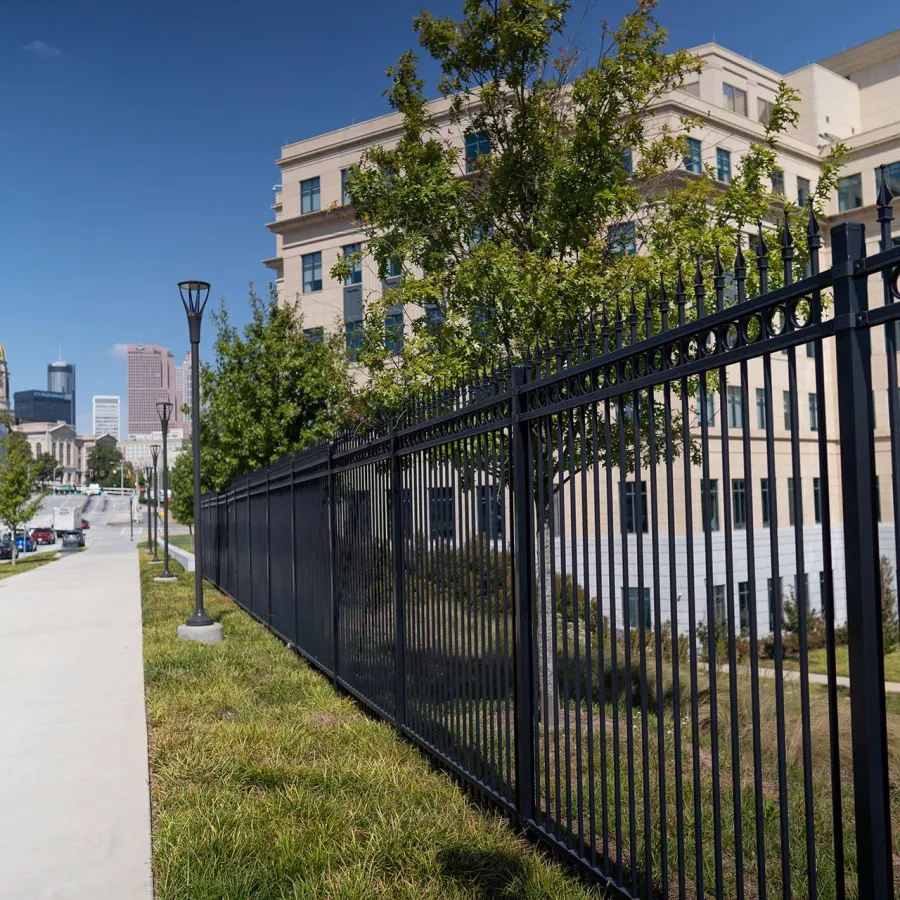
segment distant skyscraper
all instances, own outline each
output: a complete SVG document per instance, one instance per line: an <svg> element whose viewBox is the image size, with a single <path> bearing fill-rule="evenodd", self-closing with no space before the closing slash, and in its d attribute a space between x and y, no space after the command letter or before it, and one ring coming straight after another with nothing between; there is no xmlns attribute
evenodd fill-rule
<svg viewBox="0 0 900 900"><path fill-rule="evenodd" d="M0 410L10 410L9 374L5 351L4 347L0 343Z"/></svg>
<svg viewBox="0 0 900 900"><path fill-rule="evenodd" d="M67 393L31 390L16 392L14 393L15 413L16 419L20 422L62 422L73 427L71 395Z"/></svg>
<svg viewBox="0 0 900 900"><path fill-rule="evenodd" d="M128 372L128 437L150 434L160 429L156 403L163 401L171 402L174 407L170 421L172 427L182 427L183 419L181 408L183 401L183 392L176 387L176 369L173 355L168 349L148 344L129 344L127 348Z"/></svg>
<svg viewBox="0 0 900 900"><path fill-rule="evenodd" d="M114 436L118 442L120 438L121 420L119 396L95 396L93 398L93 426L92 433L97 436L108 434Z"/></svg>
<svg viewBox="0 0 900 900"><path fill-rule="evenodd" d="M68 420L74 425L76 418L76 382L75 365L67 363L61 359L48 365L47 391L69 395L71 403L71 411Z"/></svg>

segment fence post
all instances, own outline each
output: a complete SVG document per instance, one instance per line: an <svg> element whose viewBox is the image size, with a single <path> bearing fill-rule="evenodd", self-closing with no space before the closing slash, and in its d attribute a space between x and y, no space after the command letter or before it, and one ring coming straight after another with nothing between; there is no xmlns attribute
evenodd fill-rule
<svg viewBox="0 0 900 900"><path fill-rule="evenodd" d="M534 819L534 750L533 735L535 711L534 683L535 671L533 632L535 546L534 541L534 511L532 495L533 476L530 465L530 425L520 420L522 406L519 392L527 380L526 366L516 365L511 369L511 464L514 516L515 623L515 716L516 762L516 807L520 824Z"/></svg>
<svg viewBox="0 0 900 900"><path fill-rule="evenodd" d="M272 605L271 574L271 541L270 518L270 466L266 465L266 583L267 605L267 622L271 626L273 618Z"/></svg>
<svg viewBox="0 0 900 900"><path fill-rule="evenodd" d="M336 480L333 469L334 443L328 443L328 485L327 492L329 508L329 554L330 576L330 591L332 622L332 672L335 683L337 683L339 668L339 596L340 590L338 582L339 574L338 547L336 519Z"/></svg>
<svg viewBox="0 0 900 900"><path fill-rule="evenodd" d="M835 308L835 336L845 555L854 791L857 852L858 888L859 897L893 897L893 879L885 704L880 569L877 517L870 333L866 323L867 279L860 263L865 256L865 229L861 223L845 222L831 229Z"/></svg>
<svg viewBox="0 0 900 900"><path fill-rule="evenodd" d="M402 509L402 474L396 434L392 428L391 435L390 477L391 501L391 517L390 528L393 569L394 595L395 671L395 723L398 730L405 724L406 715L405 665L404 563L403 556Z"/></svg>

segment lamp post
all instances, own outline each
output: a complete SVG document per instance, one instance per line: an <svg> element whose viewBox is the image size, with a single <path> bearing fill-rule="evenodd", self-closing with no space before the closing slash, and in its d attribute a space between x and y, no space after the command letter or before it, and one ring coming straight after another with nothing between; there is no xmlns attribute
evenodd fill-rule
<svg viewBox="0 0 900 900"><path fill-rule="evenodd" d="M209 294L211 284L201 281L183 281L178 285L181 298L188 322L191 348L191 419L193 470L193 497L194 525L195 605L194 612L178 630L179 637L213 643L222 641L222 625L211 618L205 610L203 599L203 541L201 507L200 390L199 365L199 348L202 318Z"/></svg>
<svg viewBox="0 0 900 900"><path fill-rule="evenodd" d="M153 533L152 537L153 551L153 558L152 563L157 564L162 562L158 556L158 476L157 472L158 466L158 459L160 451L160 445L151 445L150 449L152 461L153 478L152 483L153 505Z"/></svg>
<svg viewBox="0 0 900 900"><path fill-rule="evenodd" d="M153 467L149 465L144 465L144 483L146 491L147 519L147 532L148 554L152 553L152 532L151 509L151 483Z"/></svg>
<svg viewBox="0 0 900 900"><path fill-rule="evenodd" d="M160 582L167 582L176 580L169 570L169 539L168 516L168 459L167 455L168 427L173 407L173 403L167 401L163 401L156 404L157 411L160 419L162 434L162 446L163 464L162 469L163 491L163 519L164 543L163 572L154 580Z"/></svg>

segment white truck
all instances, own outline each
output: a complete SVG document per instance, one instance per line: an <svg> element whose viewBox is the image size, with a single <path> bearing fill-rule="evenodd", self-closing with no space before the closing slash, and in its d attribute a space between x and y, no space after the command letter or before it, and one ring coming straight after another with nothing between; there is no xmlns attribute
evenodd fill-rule
<svg viewBox="0 0 900 900"><path fill-rule="evenodd" d="M53 517L53 526L58 539L62 540L65 547L67 535L70 542L75 542L80 548L85 545L84 534L81 525L82 519L80 507L55 507Z"/></svg>

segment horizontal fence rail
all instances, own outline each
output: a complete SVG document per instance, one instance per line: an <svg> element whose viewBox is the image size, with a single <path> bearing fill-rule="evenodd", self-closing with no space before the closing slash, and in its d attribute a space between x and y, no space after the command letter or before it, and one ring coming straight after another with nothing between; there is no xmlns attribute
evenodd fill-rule
<svg viewBox="0 0 900 900"><path fill-rule="evenodd" d="M812 213L807 235L808 266L795 282L795 247L788 227L781 230L778 288L770 290L769 251L761 228L747 253L739 246L729 273L716 258L710 288L699 259L689 291L682 274L615 312L580 323L514 365L416 397L393 428L313 448L254 472L201 502L205 576L354 697L577 866L625 897L893 897L894 859L900 859L900 710L885 687L884 650L898 644L896 568L900 554L895 512L900 506L900 396L897 381L900 248L890 246L891 197L879 197L880 252L866 259L863 226L845 222L830 231L831 268L818 271L822 237ZM869 309L870 275L881 279L881 304ZM751 266L758 295L747 298Z"/></svg>

